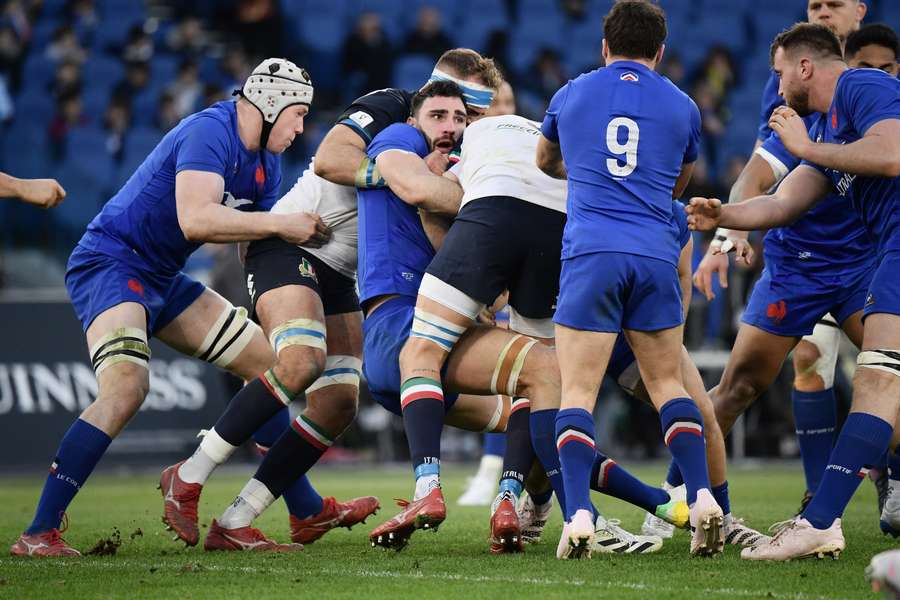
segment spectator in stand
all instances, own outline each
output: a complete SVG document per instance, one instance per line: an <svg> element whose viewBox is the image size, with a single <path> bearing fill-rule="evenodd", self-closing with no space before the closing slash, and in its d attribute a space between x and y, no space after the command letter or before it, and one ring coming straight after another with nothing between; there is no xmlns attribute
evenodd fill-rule
<svg viewBox="0 0 900 600"><path fill-rule="evenodd" d="M199 69L197 63L191 59L186 59L181 63L175 80L167 87L166 92L174 98L175 109L179 119L195 112L195 108L203 93L203 84L199 76Z"/></svg>
<svg viewBox="0 0 900 600"><path fill-rule="evenodd" d="M113 90L113 95L128 99L131 103L139 93L146 89L149 84L150 78L150 69L148 63L137 61L126 64L126 70L124 79L117 84Z"/></svg>
<svg viewBox="0 0 900 600"><path fill-rule="evenodd" d="M68 24L64 24L59 27L54 34L52 41L47 47L45 53L47 57L54 61L59 62L65 60L83 63L86 58L87 54L85 50L81 45L79 40L72 26Z"/></svg>
<svg viewBox="0 0 900 600"><path fill-rule="evenodd" d="M225 88L231 90L240 88L251 72L251 66L245 51L240 45L231 45L226 50L221 63L221 68L226 78L225 83Z"/></svg>
<svg viewBox="0 0 900 600"><path fill-rule="evenodd" d="M203 22L199 17L192 15L187 15L167 34L166 45L169 50L176 53L193 57L199 57L205 53L210 45L210 37L204 26Z"/></svg>
<svg viewBox="0 0 900 600"><path fill-rule="evenodd" d="M727 49L721 46L712 46L694 78L695 83L701 82L705 83L713 97L714 102L719 106L724 105L731 90L737 82L737 73L732 55Z"/></svg>
<svg viewBox="0 0 900 600"><path fill-rule="evenodd" d="M169 131L179 122L181 118L177 110L175 99L171 93L165 92L160 96L157 114L155 120L155 124L160 131L164 133Z"/></svg>
<svg viewBox="0 0 900 600"><path fill-rule="evenodd" d="M686 72L684 64L679 54L675 51L667 51L664 55L662 62L658 68L658 72L669 79L673 83L677 86L681 87L685 79Z"/></svg>
<svg viewBox="0 0 900 600"><path fill-rule="evenodd" d="M99 23L99 17L93 0L70 0L66 6L67 22L71 23L82 44L89 47L93 42L94 34Z"/></svg>
<svg viewBox="0 0 900 600"><path fill-rule="evenodd" d="M718 101L712 87L705 81L700 81L694 87L692 96L700 112L702 121L701 138L703 142L702 146L712 179L717 179L719 174L718 152L720 139L726 131L726 121L723 107Z"/></svg>
<svg viewBox="0 0 900 600"><path fill-rule="evenodd" d="M226 100L230 97L230 93L215 83L206 83L203 88L202 106L198 107L197 110L200 110L210 106L215 103L221 101Z"/></svg>
<svg viewBox="0 0 900 600"><path fill-rule="evenodd" d="M141 62L148 63L154 55L155 47L153 38L149 33L145 32L143 26L139 24L134 24L129 31L128 37L123 47L117 51L117 52L125 62Z"/></svg>
<svg viewBox="0 0 900 600"><path fill-rule="evenodd" d="M549 100L557 90L565 84L569 78L561 62L559 54L553 49L545 47L539 51L529 72L531 76L523 84L542 97Z"/></svg>
<svg viewBox="0 0 900 600"><path fill-rule="evenodd" d="M50 123L48 129L48 136L50 143L51 158L58 161L64 158L66 149L66 139L69 131L73 128L85 125L88 121L87 116L83 113L82 100L79 92L73 92L59 98L57 102L57 111Z"/></svg>
<svg viewBox="0 0 900 600"><path fill-rule="evenodd" d="M574 21L580 23L585 21L587 16L587 8L585 0L560 0L559 5L562 12L568 20Z"/></svg>
<svg viewBox="0 0 900 600"><path fill-rule="evenodd" d="M360 85L366 91L390 87L394 57L394 51L383 30L380 17L373 13L365 13L359 16L355 29L346 39L343 46L342 55L343 72L347 76L357 75L361 78Z"/></svg>
<svg viewBox="0 0 900 600"><path fill-rule="evenodd" d="M275 56L284 56L283 41L283 24L276 0L238 0L236 7L229 3L224 3L223 13L225 26L227 33L233 35L235 40L240 40L247 54L252 57Z"/></svg>
<svg viewBox="0 0 900 600"><path fill-rule="evenodd" d="M121 161L123 152L124 140L130 126L131 118L131 108L128 99L120 97L113 97L105 112L103 122L104 128L107 134L106 149L116 162Z"/></svg>
<svg viewBox="0 0 900 600"><path fill-rule="evenodd" d="M422 54L436 60L449 48L453 47L452 41L442 29L441 14L436 8L429 6L423 6L418 14L415 28L408 34L403 45L403 52L409 54Z"/></svg>
<svg viewBox="0 0 900 600"><path fill-rule="evenodd" d="M82 88L81 67L79 63L72 61L64 61L59 64L55 73L54 78L50 86L50 90L54 98L58 98L80 92Z"/></svg>
<svg viewBox="0 0 900 600"><path fill-rule="evenodd" d="M36 18L35 12L40 11L40 6L34 6L26 8L25 3L19 0L8 0L5 4L0 12L0 21L6 26L11 27L17 37L23 44L27 44L30 40L32 28L32 24ZM29 8L32 14L29 14Z"/></svg>

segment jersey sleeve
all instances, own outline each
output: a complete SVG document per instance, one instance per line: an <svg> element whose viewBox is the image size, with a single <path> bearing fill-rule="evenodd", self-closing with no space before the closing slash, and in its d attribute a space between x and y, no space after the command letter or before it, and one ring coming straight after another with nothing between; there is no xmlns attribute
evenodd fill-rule
<svg viewBox="0 0 900 600"><path fill-rule="evenodd" d="M780 181L801 162L787 151L777 133L773 131L770 135L754 152L765 160L771 168L775 176L776 184Z"/></svg>
<svg viewBox="0 0 900 600"><path fill-rule="evenodd" d="M231 146L231 138L227 126L220 121L212 118L198 118L180 130L178 134L179 139L174 146L175 158L175 169L176 173L186 170L192 170L216 173L224 177L228 165Z"/></svg>
<svg viewBox="0 0 900 600"><path fill-rule="evenodd" d="M690 240L691 236L687 220L687 216L684 205L677 200L673 202L673 219L674 217L678 229L679 243L680 248L684 248Z"/></svg>
<svg viewBox="0 0 900 600"><path fill-rule="evenodd" d="M559 114L566 101L571 81L558 90L554 95L551 100L546 111L545 117L541 126L541 132L543 136L552 142L559 143L558 128L558 122Z"/></svg>
<svg viewBox="0 0 900 600"><path fill-rule="evenodd" d="M424 157L428 152L428 147L422 134L415 128L404 123L398 123L389 126L375 137L367 150L368 155L373 161L384 152L392 150L398 150L411 153Z"/></svg>
<svg viewBox="0 0 900 600"><path fill-rule="evenodd" d="M698 108L695 103L691 99L690 104L691 113L690 114L690 127L689 136L683 159L683 164L692 163L696 161L698 157L701 134L701 116Z"/></svg>
<svg viewBox="0 0 900 600"><path fill-rule="evenodd" d="M862 136L876 123L889 119L900 119L900 82L890 75L871 69L864 69L852 74L852 78L839 87L839 102L835 103L838 109L837 119L849 118L855 130ZM842 108L846 112L846 116L840 114Z"/></svg>
<svg viewBox="0 0 900 600"><path fill-rule="evenodd" d="M394 89L385 89L373 92L357 99L338 118L337 123L348 126L361 137L365 144L369 144L379 133L390 125L396 123L403 123L409 115L410 107L410 94L404 90Z"/></svg>
<svg viewBox="0 0 900 600"><path fill-rule="evenodd" d="M773 71L766 83L762 97L757 138L761 142L766 141L772 133L772 131L768 124L769 119L775 108L784 104L783 99L778 95L779 81L779 76Z"/></svg>

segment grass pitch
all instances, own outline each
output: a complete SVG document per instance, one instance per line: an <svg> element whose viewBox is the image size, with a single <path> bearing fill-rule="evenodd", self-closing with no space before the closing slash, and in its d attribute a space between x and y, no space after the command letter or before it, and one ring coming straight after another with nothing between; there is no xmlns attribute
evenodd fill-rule
<svg viewBox="0 0 900 600"><path fill-rule="evenodd" d="M160 521L162 505L154 474L93 477L70 508L71 528L64 537L83 553L120 531L121 543L115 554L60 560L0 558L0 598L288 598L347 598L355 600L414 598L498 598L502 596L552 598L873 598L862 574L872 555L897 545L878 531L874 487L866 481L845 514L844 530L849 546L839 560L803 561L786 564L761 564L742 561L733 546L715 560L688 557L689 536L681 531L656 554L643 556L597 555L590 561L556 561L554 552L562 526L556 510L543 542L520 555L494 557L488 553L488 509L455 507L454 503L472 467L450 464L443 470L449 517L438 533L417 532L403 553L369 548L366 533L396 512L392 497L405 497L412 489L411 473L405 468L342 470L319 469L312 477L320 492L342 498L373 493L381 498L382 511L366 525L333 531L295 556L246 553L209 553L172 542ZM794 513L802 491L802 471L795 465L732 472L730 483L733 509L753 526L763 528ZM0 540L9 545L29 521L43 478L5 478L0 485ZM214 475L204 491L200 507L201 523L207 523L229 503L252 471L248 467L246 475L233 471ZM621 518L624 527L637 532L642 518L640 510L595 494L595 501L607 517ZM288 540L287 512L280 502L256 523L279 542ZM662 466L634 469L646 481L659 481L665 472Z"/></svg>

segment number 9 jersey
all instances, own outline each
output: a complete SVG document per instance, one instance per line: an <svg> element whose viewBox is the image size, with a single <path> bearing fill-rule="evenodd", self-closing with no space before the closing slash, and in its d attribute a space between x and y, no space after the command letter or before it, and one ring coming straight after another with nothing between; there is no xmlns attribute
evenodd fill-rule
<svg viewBox="0 0 900 600"><path fill-rule="evenodd" d="M560 89L551 100L542 127L542 135L560 146L568 177L567 223L563 240L562 260L599 252L615 252L651 257L677 265L680 250L672 213L673 188L684 164L694 162L697 158L700 133L700 114L694 102L666 78L637 62L617 61L607 67L583 74Z"/></svg>

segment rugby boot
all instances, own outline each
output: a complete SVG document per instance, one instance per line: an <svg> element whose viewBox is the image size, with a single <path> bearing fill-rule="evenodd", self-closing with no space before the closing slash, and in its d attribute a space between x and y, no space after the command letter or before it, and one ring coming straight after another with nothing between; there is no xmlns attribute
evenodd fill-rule
<svg viewBox="0 0 900 600"><path fill-rule="evenodd" d="M724 517L723 512L707 488L698 490L696 500L690 510L690 522L692 530L692 536L690 550L692 556L713 556L722 552L724 545L724 537L723 533Z"/></svg>
<svg viewBox="0 0 900 600"><path fill-rule="evenodd" d="M841 525L841 519L835 519L828 529L816 529L805 518L797 517L782 525L771 539L754 547L744 548L741 553L741 558L749 560L760 560L783 561L802 558L822 558L829 556L836 560L845 547L845 543Z"/></svg>
<svg viewBox="0 0 900 600"><path fill-rule="evenodd" d="M633 553L637 554L652 553L661 549L663 542L662 538L654 536L635 535L620 527L620 519L606 519L598 514L595 526L595 538L592 550L599 553Z"/></svg>
<svg viewBox="0 0 900 600"><path fill-rule="evenodd" d="M368 537L373 547L378 546L400 550L406 546L411 535L418 529L424 529L436 531L446 517L446 507L440 486L435 487L425 496L415 501L397 500L397 504L402 508L401 512L391 519L373 530Z"/></svg>
<svg viewBox="0 0 900 600"><path fill-rule="evenodd" d="M746 547L752 547L770 541L770 537L745 525L742 519L733 516L729 514L724 516L723 528L724 540L725 544Z"/></svg>
<svg viewBox="0 0 900 600"><path fill-rule="evenodd" d="M880 529L886 535L890 535L895 538L900 536L900 481L896 481L890 480L888 483L883 506L880 516Z"/></svg>
<svg viewBox="0 0 900 600"><path fill-rule="evenodd" d="M542 532L549 518L553 505L552 499L541 505L536 505L530 495L526 493L520 498L517 508L517 513L522 537L525 544L535 544L541 541Z"/></svg>
<svg viewBox="0 0 900 600"><path fill-rule="evenodd" d="M208 551L260 551L281 553L302 551L304 546L295 543L285 544L278 543L268 538L258 529L249 526L231 529L222 528L213 518L204 543L204 549Z"/></svg>
<svg viewBox="0 0 900 600"><path fill-rule="evenodd" d="M356 524L365 523L365 519L376 513L380 506L378 498L370 496L353 499L343 503L339 502L333 497L323 498L323 509L317 514L301 520L291 514L290 518L291 540L296 543L305 544L311 544L320 538L333 528L345 527L349 530Z"/></svg>
<svg viewBox="0 0 900 600"><path fill-rule="evenodd" d="M58 529L54 528L47 531L34 534L21 534L18 539L10 548L10 555L15 556L46 557L74 557L81 556L80 552L66 543Z"/></svg>
<svg viewBox="0 0 900 600"><path fill-rule="evenodd" d="M580 509L574 513L571 521L564 525L560 541L557 548L557 558L563 560L572 559L591 558L591 553L595 540L595 525L593 515L590 510Z"/></svg>
<svg viewBox="0 0 900 600"><path fill-rule="evenodd" d="M196 483L186 483L178 476L178 469L185 462L183 461L166 468L162 473L158 488L162 493L164 501L164 515L162 519L168 529L175 532L176 536L173 540L181 539L189 546L195 546L199 540L198 515L198 504L203 485Z"/></svg>
<svg viewBox="0 0 900 600"><path fill-rule="evenodd" d="M524 545L518 516L514 503L515 498L509 492L497 496L493 503L490 525L491 534L490 541L490 550L492 554L515 553L524 551Z"/></svg>

